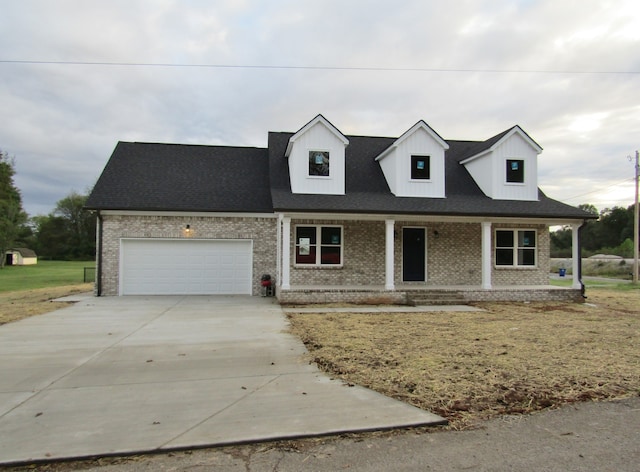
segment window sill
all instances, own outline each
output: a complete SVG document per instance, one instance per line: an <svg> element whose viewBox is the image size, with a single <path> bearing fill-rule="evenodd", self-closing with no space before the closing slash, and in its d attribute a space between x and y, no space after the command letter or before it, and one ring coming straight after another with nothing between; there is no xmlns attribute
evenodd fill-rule
<svg viewBox="0 0 640 472"><path fill-rule="evenodd" d="M337 264L329 265L330 264L324 265L317 265L307 264L301 265L295 264L294 263L293 268L297 269L308 270L318 270L316 269L325 270L332 270L343 269L343 265L342 264L338 265Z"/></svg>
<svg viewBox="0 0 640 472"><path fill-rule="evenodd" d="M537 270L538 266L537 265L533 266L516 266L498 265L494 265L494 269L499 270Z"/></svg>

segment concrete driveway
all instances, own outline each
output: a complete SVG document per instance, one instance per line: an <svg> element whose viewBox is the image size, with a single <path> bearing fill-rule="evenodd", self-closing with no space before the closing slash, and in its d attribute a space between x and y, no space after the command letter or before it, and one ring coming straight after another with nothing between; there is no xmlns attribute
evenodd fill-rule
<svg viewBox="0 0 640 472"><path fill-rule="evenodd" d="M442 423L440 417L360 387L350 387L320 372L304 358L305 348L299 339L287 333L287 320L273 298L247 297L89 297L63 310L0 326L0 464L165 450Z"/></svg>

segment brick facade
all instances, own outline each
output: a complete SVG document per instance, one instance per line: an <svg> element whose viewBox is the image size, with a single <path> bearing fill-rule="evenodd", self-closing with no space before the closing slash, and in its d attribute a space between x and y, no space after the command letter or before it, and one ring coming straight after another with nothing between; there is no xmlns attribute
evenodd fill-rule
<svg viewBox="0 0 640 472"><path fill-rule="evenodd" d="M200 239L253 239L253 265L252 288L253 296L261 293L260 278L265 272L275 276L277 267L276 240L277 219L273 217L242 217L170 216L104 215L102 225L102 266L101 283L102 295L118 295L120 256L120 238L144 238L185 239L184 228L188 223L192 231L190 237Z"/></svg>
<svg viewBox="0 0 640 472"><path fill-rule="evenodd" d="M385 221L291 220L291 286L385 286ZM480 286L482 282L481 227L480 223L428 223L405 220L395 222L394 254L395 284L413 286ZM301 267L295 265L295 229L296 225L343 225L343 267ZM537 266L529 268L495 268L492 262L492 282L494 286L549 285L549 254L550 240L547 225L492 225L492 239L495 229L503 228L515 229L522 228L537 230ZM426 237L426 282L403 282L402 267L402 232L404 227L424 228ZM492 261L494 251L492 246Z"/></svg>
<svg viewBox="0 0 640 472"><path fill-rule="evenodd" d="M492 281L495 291L481 291L481 225L477 223L428 223L405 220L396 222L394 231L395 291L384 290L385 280L385 221L358 221L293 219L291 223L291 259L290 276L291 290L277 293L282 303L325 303L346 301L358 303L407 303L407 291L452 286L464 289L465 298L470 301L487 300L575 299L578 295L549 290L516 289L520 286L549 286L549 252L550 240L547 225L492 225L492 239L496 229L535 229L537 233L537 266L532 268L497 268L492 265ZM102 256L101 295L118 295L121 238L147 238L182 239L186 237L183 231L187 223L192 229L191 239L251 239L253 243L253 267L252 288L253 296L261 293L260 276L266 272L277 278L277 217L241 217L104 215L102 223ZM343 267L303 267L295 265L295 228L299 225L340 225L343 229ZM424 228L426 237L426 282L405 283L402 279L402 232L404 227Z"/></svg>

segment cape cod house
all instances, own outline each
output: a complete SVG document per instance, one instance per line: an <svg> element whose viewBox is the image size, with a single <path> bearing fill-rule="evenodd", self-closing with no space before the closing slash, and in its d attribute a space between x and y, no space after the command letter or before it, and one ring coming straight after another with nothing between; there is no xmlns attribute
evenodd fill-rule
<svg viewBox="0 0 640 472"><path fill-rule="evenodd" d="M426 303L443 298L453 300L580 300L582 287L580 280L579 229L590 214L547 197L537 186L537 158L543 149L517 125L485 141L445 140L422 120L398 137L346 136L320 114L295 132L269 132L267 148L119 142L85 205L98 213L97 295L180 294L260 294L263 274L273 276L278 299L286 304L342 301L368 303L409 303L418 299ZM573 230L573 284L570 289L549 286L549 226L570 225Z"/></svg>

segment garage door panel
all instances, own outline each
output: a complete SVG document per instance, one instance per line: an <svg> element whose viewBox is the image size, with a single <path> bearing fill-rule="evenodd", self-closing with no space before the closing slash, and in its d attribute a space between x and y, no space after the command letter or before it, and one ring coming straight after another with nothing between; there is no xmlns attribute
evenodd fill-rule
<svg viewBox="0 0 640 472"><path fill-rule="evenodd" d="M121 295L180 294L251 294L252 260L251 240L167 240L123 239L121 246Z"/></svg>

